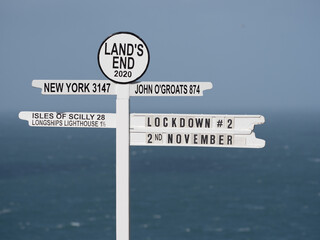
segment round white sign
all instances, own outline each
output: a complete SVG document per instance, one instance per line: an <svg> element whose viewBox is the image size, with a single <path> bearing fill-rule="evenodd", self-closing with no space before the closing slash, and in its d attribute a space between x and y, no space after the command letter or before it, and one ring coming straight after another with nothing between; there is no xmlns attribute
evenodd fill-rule
<svg viewBox="0 0 320 240"><path fill-rule="evenodd" d="M121 84L129 83L135 81L141 77L145 72L149 64L149 51L146 45L143 40L136 35L132 33L126 32L120 32L112 35L107 38L101 45L98 54L98 60L99 66L104 75L111 80L117 83L123 83Z"/></svg>

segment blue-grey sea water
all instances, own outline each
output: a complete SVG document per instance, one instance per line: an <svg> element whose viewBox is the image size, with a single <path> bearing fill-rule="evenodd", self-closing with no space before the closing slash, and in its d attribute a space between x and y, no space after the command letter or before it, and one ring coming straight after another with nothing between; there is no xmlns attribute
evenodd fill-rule
<svg viewBox="0 0 320 240"><path fill-rule="evenodd" d="M298 113L278 114L265 114L266 123L255 128L256 136L267 140L265 149L196 148L192 147L130 147L130 206L131 240L250 240L320 240L320 114L310 114ZM0 150L0 240L49 240L53 239L76 240L115 240L115 129L30 128L25 121L19 120L17 114L1 115Z"/></svg>

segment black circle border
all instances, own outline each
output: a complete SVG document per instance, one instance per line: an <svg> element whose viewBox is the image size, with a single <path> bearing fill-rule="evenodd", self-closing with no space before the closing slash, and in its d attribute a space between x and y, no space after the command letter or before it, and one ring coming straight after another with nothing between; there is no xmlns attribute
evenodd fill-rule
<svg viewBox="0 0 320 240"><path fill-rule="evenodd" d="M144 40L135 34L131 32L128 32L124 31L122 32L118 32L114 33L106 38L101 44L98 51L97 58L98 64L100 69L104 76L111 80L112 81L119 84L128 84L136 81L143 76L146 71L148 68L150 60L150 53L147 44L143 41ZM144 71L140 76L133 80L128 82L119 82L115 80L112 79L106 75L102 69L101 64L100 66L99 55L100 51L103 45L107 40L115 35L119 35L117 34L128 34L132 35L136 37L143 42L143 43L146 47L148 54L148 62L146 67Z"/></svg>

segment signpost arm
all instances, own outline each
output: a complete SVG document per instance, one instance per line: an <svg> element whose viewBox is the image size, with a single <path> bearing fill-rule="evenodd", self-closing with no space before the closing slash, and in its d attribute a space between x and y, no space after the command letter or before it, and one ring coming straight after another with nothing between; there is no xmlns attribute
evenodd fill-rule
<svg viewBox="0 0 320 240"><path fill-rule="evenodd" d="M130 140L129 135L130 127L129 90L130 85L125 85L117 84L116 116L116 160L116 240L129 240L129 150Z"/></svg>

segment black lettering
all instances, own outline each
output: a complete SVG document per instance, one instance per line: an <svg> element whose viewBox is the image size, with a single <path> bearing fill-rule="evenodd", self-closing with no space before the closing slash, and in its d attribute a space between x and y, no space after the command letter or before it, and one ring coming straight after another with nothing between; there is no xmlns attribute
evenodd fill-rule
<svg viewBox="0 0 320 240"><path fill-rule="evenodd" d="M165 93L169 94L170 92L170 85L166 85L166 88Z"/></svg>
<svg viewBox="0 0 320 240"><path fill-rule="evenodd" d="M176 118L172 118L172 127L177 127L176 122Z"/></svg>
<svg viewBox="0 0 320 240"><path fill-rule="evenodd" d="M79 83L79 92L84 92L83 87L84 87L83 83Z"/></svg>
<svg viewBox="0 0 320 240"><path fill-rule="evenodd" d="M188 92L187 84L186 86L185 84L183 90L184 88L184 94L187 94Z"/></svg>
<svg viewBox="0 0 320 240"><path fill-rule="evenodd" d="M85 86L85 92L90 92L89 87L89 83L86 83Z"/></svg>
<svg viewBox="0 0 320 240"><path fill-rule="evenodd" d="M138 85L138 91L139 93L143 93L143 85Z"/></svg>
<svg viewBox="0 0 320 240"><path fill-rule="evenodd" d="M169 118L165 117L163 119L163 125L164 127L168 127L168 119Z"/></svg>
<svg viewBox="0 0 320 240"><path fill-rule="evenodd" d="M126 44L121 44L120 42L119 47L119 55L126 55Z"/></svg>
<svg viewBox="0 0 320 240"><path fill-rule="evenodd" d="M171 85L169 93L170 92L171 93L175 93L175 85Z"/></svg>
<svg viewBox="0 0 320 240"><path fill-rule="evenodd" d="M51 83L50 86L51 84L51 92L56 92L55 89L55 83Z"/></svg>
<svg viewBox="0 0 320 240"><path fill-rule="evenodd" d="M119 61L119 57L115 56L113 58L113 67L114 69L118 69L119 67L117 64L119 63L118 59Z"/></svg>
<svg viewBox="0 0 320 240"><path fill-rule="evenodd" d="M205 121L205 128L210 128L210 121L211 123L210 118L206 118Z"/></svg>
<svg viewBox="0 0 320 240"><path fill-rule="evenodd" d="M193 118L189 118L188 121L188 127L193 128L194 124Z"/></svg>
<svg viewBox="0 0 320 240"><path fill-rule="evenodd" d="M196 125L196 127L201 128L203 123L203 118L197 118L195 119Z"/></svg>
<svg viewBox="0 0 320 240"><path fill-rule="evenodd" d="M151 84L146 85L148 84L144 85L144 92L150 94L152 94L153 89Z"/></svg>
<svg viewBox="0 0 320 240"><path fill-rule="evenodd" d="M181 144L181 134L177 134L176 137L176 143Z"/></svg>
<svg viewBox="0 0 320 240"><path fill-rule="evenodd" d="M74 83L71 85L72 91L72 92L76 92L77 90L77 85L78 84Z"/></svg>
<svg viewBox="0 0 320 240"><path fill-rule="evenodd" d="M127 62L127 58L125 57L120 57L120 69L126 69Z"/></svg>
<svg viewBox="0 0 320 240"><path fill-rule="evenodd" d="M176 94L180 94L180 89L178 84L175 92Z"/></svg>
<svg viewBox="0 0 320 240"><path fill-rule="evenodd" d="M210 135L210 144L215 144L215 135Z"/></svg>
<svg viewBox="0 0 320 240"><path fill-rule="evenodd" d="M208 135L201 135L201 139L200 140L201 144L208 144Z"/></svg>
<svg viewBox="0 0 320 240"><path fill-rule="evenodd" d="M152 127L150 120L150 117L148 117L147 120L147 127Z"/></svg>
<svg viewBox="0 0 320 240"><path fill-rule="evenodd" d="M161 126L160 125L160 118L158 117L157 116L154 120L156 128L157 127Z"/></svg>
<svg viewBox="0 0 320 240"><path fill-rule="evenodd" d="M110 55L109 51L108 53L107 50L107 43L105 43L105 55Z"/></svg>
<svg viewBox="0 0 320 240"><path fill-rule="evenodd" d="M159 85L155 85L154 89L156 94L158 94L160 90Z"/></svg>
<svg viewBox="0 0 320 240"><path fill-rule="evenodd" d="M185 127L185 119L184 118L180 118L180 127Z"/></svg>
<svg viewBox="0 0 320 240"><path fill-rule="evenodd" d="M165 94L166 88L165 90L166 85L162 85L160 86L161 88L161 93L164 94Z"/></svg>
<svg viewBox="0 0 320 240"><path fill-rule="evenodd" d="M127 54L125 55L130 56L133 54L134 49L133 44L129 44L131 43L127 44Z"/></svg>
<svg viewBox="0 0 320 240"><path fill-rule="evenodd" d="M168 144L172 143L171 144L174 142L173 141L173 134L168 134Z"/></svg>
<svg viewBox="0 0 320 240"><path fill-rule="evenodd" d="M198 135L196 134L194 134L194 144L198 144Z"/></svg>
<svg viewBox="0 0 320 240"><path fill-rule="evenodd" d="M138 45L138 50L137 54L138 56L142 56L143 54L143 45L141 44Z"/></svg>
<svg viewBox="0 0 320 240"><path fill-rule="evenodd" d="M185 135L185 141L187 145L189 143L190 135L189 134L187 135Z"/></svg>
<svg viewBox="0 0 320 240"><path fill-rule="evenodd" d="M181 85L183 84L179 85L180 89L180 94L183 94L183 85Z"/></svg>
<svg viewBox="0 0 320 240"><path fill-rule="evenodd" d="M57 92L62 92L63 90L63 83L58 83L56 84Z"/></svg>
<svg viewBox="0 0 320 240"><path fill-rule="evenodd" d="M44 83L44 92L50 92L50 85L48 83Z"/></svg>
<svg viewBox="0 0 320 240"><path fill-rule="evenodd" d="M132 57L128 57L127 61L129 62L127 62L128 68L126 69L133 69L134 65L134 58Z"/></svg>
<svg viewBox="0 0 320 240"><path fill-rule="evenodd" d="M162 139L162 134L155 134L155 141L161 141Z"/></svg>
<svg viewBox="0 0 320 240"><path fill-rule="evenodd" d="M219 145L223 145L224 143L224 135L219 135Z"/></svg>
<svg viewBox="0 0 320 240"><path fill-rule="evenodd" d="M232 135L227 135L227 145L232 145L233 144L232 141Z"/></svg>
<svg viewBox="0 0 320 240"><path fill-rule="evenodd" d="M112 56L115 52L115 55L119 55L118 52L117 48L116 43L114 43L111 51L111 54Z"/></svg>

